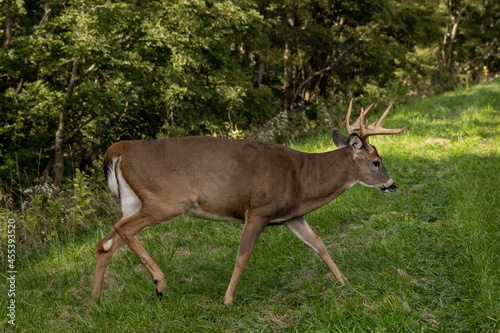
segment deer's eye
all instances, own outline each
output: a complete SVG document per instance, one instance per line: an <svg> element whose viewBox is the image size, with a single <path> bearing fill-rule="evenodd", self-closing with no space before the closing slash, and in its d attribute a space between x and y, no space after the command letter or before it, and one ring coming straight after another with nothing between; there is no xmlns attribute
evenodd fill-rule
<svg viewBox="0 0 500 333"><path fill-rule="evenodd" d="M380 166L380 162L378 161L374 161L373 164L375 167L379 168Z"/></svg>

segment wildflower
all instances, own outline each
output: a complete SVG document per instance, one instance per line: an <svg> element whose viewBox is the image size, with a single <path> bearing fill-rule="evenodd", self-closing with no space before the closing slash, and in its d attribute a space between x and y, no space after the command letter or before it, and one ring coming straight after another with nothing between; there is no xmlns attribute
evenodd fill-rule
<svg viewBox="0 0 500 333"><path fill-rule="evenodd" d="M27 188L29 189L26 189L23 193L24 196L28 196L32 194L33 194L33 189L31 188Z"/></svg>

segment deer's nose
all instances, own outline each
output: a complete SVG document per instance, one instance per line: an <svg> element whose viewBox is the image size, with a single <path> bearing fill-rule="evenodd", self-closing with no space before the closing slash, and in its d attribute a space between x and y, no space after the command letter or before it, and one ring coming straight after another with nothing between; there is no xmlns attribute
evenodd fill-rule
<svg viewBox="0 0 500 333"><path fill-rule="evenodd" d="M396 183L393 180L392 183L388 186L382 186L381 191L382 189L382 191L387 193L395 191L397 187Z"/></svg>

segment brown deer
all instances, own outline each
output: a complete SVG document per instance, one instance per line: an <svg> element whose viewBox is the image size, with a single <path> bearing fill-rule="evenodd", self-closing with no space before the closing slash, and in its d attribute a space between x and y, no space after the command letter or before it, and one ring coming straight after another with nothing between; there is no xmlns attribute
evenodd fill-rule
<svg viewBox="0 0 500 333"><path fill-rule="evenodd" d="M324 244L305 221L304 215L323 206L357 183L389 192L396 190L396 185L387 172L377 151L368 141L368 137L373 135L402 133L406 127L395 129L384 129L381 124L391 108L392 104L386 109L380 120L370 125L364 123L364 117L371 107L365 110L353 124L349 124L352 105L351 99L346 119L346 127L349 137L343 135L338 130L333 130L333 142L340 149L323 153L303 153L280 145L258 141L203 137L170 138L154 141L124 141L113 144L107 151L104 158L104 171L111 191L119 197L122 214L115 226L97 245L96 265L91 294L90 308L96 298L100 298L105 270L115 251L126 243L151 275L156 287L157 296L161 297L166 289L164 274L142 246L138 238L139 232L183 214L199 218L244 224L234 269L223 303L232 304L237 284L259 237L265 227L271 225L283 225L318 253L342 286L348 281L330 257Z"/></svg>

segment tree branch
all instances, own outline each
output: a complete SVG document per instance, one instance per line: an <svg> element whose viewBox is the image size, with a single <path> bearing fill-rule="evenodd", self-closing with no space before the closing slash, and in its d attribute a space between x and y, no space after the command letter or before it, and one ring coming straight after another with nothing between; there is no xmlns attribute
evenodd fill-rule
<svg viewBox="0 0 500 333"><path fill-rule="evenodd" d="M309 82L314 78L327 72L333 69L348 52L362 41L363 41L365 36L379 26L379 24L376 24L366 31L352 44L342 51L340 55L328 66L312 74L308 78L301 82L295 92L291 102L291 106L293 106L298 96L303 89L305 85Z"/></svg>
<svg viewBox="0 0 500 333"><path fill-rule="evenodd" d="M140 26L138 27L128 35L121 40L120 43L124 43L130 40L131 39L138 33L142 30L142 27Z"/></svg>
<svg viewBox="0 0 500 333"><path fill-rule="evenodd" d="M65 65L74 61L75 61L75 58L70 58L72 59L68 59L57 65L56 66L54 70L45 75L44 80L46 80L52 76L53 74L54 76L55 71L61 67Z"/></svg>
<svg viewBox="0 0 500 333"><path fill-rule="evenodd" d="M107 0L105 4L103 5L93 5L90 10L93 12L97 11L95 10L99 8L104 8L108 6L110 4L110 0Z"/></svg>
<svg viewBox="0 0 500 333"><path fill-rule="evenodd" d="M94 115L79 124L70 134L65 137L65 142L69 141L71 139L78 134L81 129L92 121L98 116L96 115Z"/></svg>
<svg viewBox="0 0 500 333"><path fill-rule="evenodd" d="M71 58L71 59L66 60L56 66L56 68L59 68L71 62L75 61L75 58Z"/></svg>
<svg viewBox="0 0 500 333"><path fill-rule="evenodd" d="M96 64L92 64L90 67L81 74L78 76L77 76L76 80L80 80L81 79L90 73L96 66Z"/></svg>
<svg viewBox="0 0 500 333"><path fill-rule="evenodd" d="M47 22L52 11L52 9L47 7L45 7L44 10L44 15L39 23L39 26L41 26L45 24Z"/></svg>
<svg viewBox="0 0 500 333"><path fill-rule="evenodd" d="M22 77L18 84L14 95L13 98L16 99L19 94L23 84L23 79Z"/></svg>

